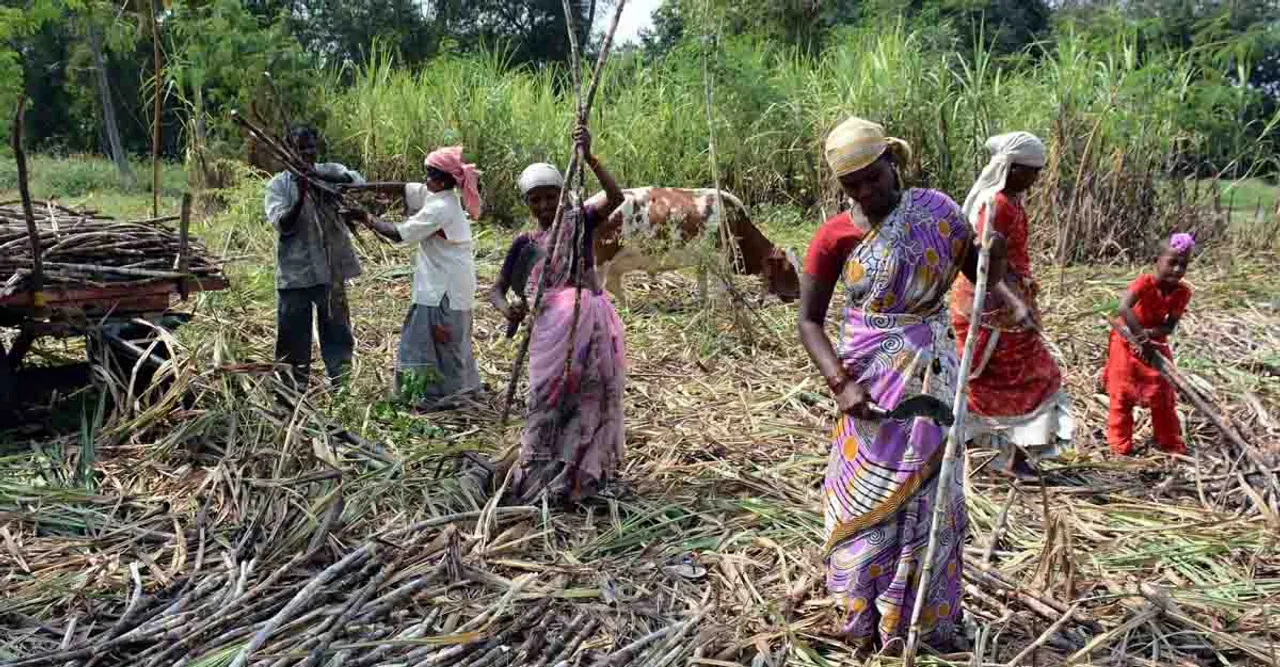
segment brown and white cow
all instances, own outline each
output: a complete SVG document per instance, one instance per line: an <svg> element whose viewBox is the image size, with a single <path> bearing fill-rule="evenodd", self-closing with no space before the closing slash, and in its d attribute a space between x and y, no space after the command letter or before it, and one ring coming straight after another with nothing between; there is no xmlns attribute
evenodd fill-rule
<svg viewBox="0 0 1280 667"><path fill-rule="evenodd" d="M596 230L594 252L597 271L607 290L625 304L622 276L629 271L644 270L651 274L697 265L699 252L692 245L701 242L703 233L718 234L719 224L727 224L740 252L742 273L761 276L765 291L789 302L797 298L799 293L798 263L793 252L775 245L751 223L746 208L738 198L722 189L720 198L727 215L718 216L715 189L695 189L646 187L624 190L625 202ZM593 204L603 202L605 194L600 191L587 202ZM719 237L715 236L715 245L719 247Z"/></svg>

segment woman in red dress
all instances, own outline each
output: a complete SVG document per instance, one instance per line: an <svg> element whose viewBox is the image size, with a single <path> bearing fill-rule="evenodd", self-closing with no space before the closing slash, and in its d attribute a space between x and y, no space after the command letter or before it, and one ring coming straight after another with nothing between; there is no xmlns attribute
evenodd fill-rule
<svg viewBox="0 0 1280 667"><path fill-rule="evenodd" d="M1062 388L1061 374L1038 329L1020 326L1012 310L997 293L989 294L980 321L974 364L969 381L969 408L965 424L969 442L991 446L1000 451L995 466L1006 474L1025 479L1037 477L1027 458L1037 461L1056 456L1059 446L1071 440L1073 429L1069 399ZM1006 285L1032 310L1034 321L1040 321L1036 297L1039 288L1032 275L1027 245L1029 221L1024 204L1025 193L1034 185L1045 162L1045 147L1037 137L1023 131L992 137L986 143L992 157L967 198L964 209L979 234L989 218L1007 241ZM973 284L961 276L952 297L952 320L960 350L973 329Z"/></svg>
<svg viewBox="0 0 1280 667"><path fill-rule="evenodd" d="M1173 386L1148 361L1155 353L1173 359L1167 340L1176 327L1191 298L1191 289L1182 281L1195 243L1189 234L1176 234L1164 244L1156 263L1156 274L1143 274L1130 284L1120 304L1120 324L1126 327L1141 349L1133 349L1119 332L1112 330L1109 343L1109 353L1102 380L1110 399L1107 437L1112 454L1127 455L1132 453L1133 410L1135 406L1148 407L1151 412L1155 443L1163 451L1174 454L1186 453L1176 409L1176 394Z"/></svg>

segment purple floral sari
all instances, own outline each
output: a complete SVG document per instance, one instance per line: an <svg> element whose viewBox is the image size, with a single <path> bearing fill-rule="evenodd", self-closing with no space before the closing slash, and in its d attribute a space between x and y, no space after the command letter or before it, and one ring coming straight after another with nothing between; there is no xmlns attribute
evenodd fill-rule
<svg viewBox="0 0 1280 667"><path fill-rule="evenodd" d="M928 420L863 421L845 415L835 427L824 485L827 586L847 610L843 631L850 640L865 647L878 642L887 647L907 635L936 492L937 476L946 432ZM868 389L876 403L890 410L906 396L922 392L952 403L958 367L945 299L974 235L956 203L940 192L915 188L905 193L897 209L855 247L843 268L846 302L837 350L849 375ZM922 635L929 643L950 640L959 619L963 543L967 527L963 491L963 475L956 475L944 495L948 506L922 620Z"/></svg>

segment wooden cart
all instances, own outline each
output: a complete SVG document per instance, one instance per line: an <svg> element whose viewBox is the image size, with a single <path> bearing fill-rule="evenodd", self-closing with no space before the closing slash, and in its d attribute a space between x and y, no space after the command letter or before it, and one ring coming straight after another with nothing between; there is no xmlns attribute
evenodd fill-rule
<svg viewBox="0 0 1280 667"><path fill-rule="evenodd" d="M31 292L16 293L0 299L0 327L18 330L8 349L0 339L0 414L9 412L19 398L30 394L24 381L23 362L33 343L40 337L85 337L90 361L101 362L112 359L127 372L141 359L148 358L140 367L138 382L144 386L154 368L167 357L167 348L159 345L147 352L162 330L171 331L189 320L191 314L170 310L175 296L202 291L214 291L226 288L229 284L221 276L202 280L160 281L136 285L41 290L38 296Z"/></svg>

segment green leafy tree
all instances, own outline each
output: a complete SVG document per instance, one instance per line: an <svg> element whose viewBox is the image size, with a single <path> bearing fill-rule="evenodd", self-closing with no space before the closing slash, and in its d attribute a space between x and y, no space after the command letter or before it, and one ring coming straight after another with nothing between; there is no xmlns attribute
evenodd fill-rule
<svg viewBox="0 0 1280 667"><path fill-rule="evenodd" d="M18 96L23 93L25 79L22 63L33 49L35 36L47 25L59 23L63 18L64 12L78 10L83 3L66 0L1 0L0 5L0 129L8 146L13 112Z"/></svg>
<svg viewBox="0 0 1280 667"><path fill-rule="evenodd" d="M653 15L654 28L642 34L643 45L650 55L664 54L672 50L685 36L687 30L694 29L698 32L740 36L749 35L773 42L796 47L811 55L819 53L826 44L833 28L854 22L863 12L863 3L856 0L763 0L747 3L724 0L666 0Z"/></svg>
<svg viewBox="0 0 1280 667"><path fill-rule="evenodd" d="M370 47L375 41L393 48L405 62L414 64L422 62L436 53L442 36L425 9L428 5L416 0L295 0L290 2L260 1L245 3L248 8L256 13L274 18L281 15L287 17L289 27L307 51L316 55L327 65L363 64L370 55Z"/></svg>
<svg viewBox="0 0 1280 667"><path fill-rule="evenodd" d="M317 74L313 60L302 49L282 18L268 20L252 14L240 0L175 0L165 21L165 31L168 41L167 83L182 106L186 158L200 184L206 184L212 155L229 154L238 133L229 120L231 109L256 109L271 120L285 121L303 110L308 87L314 85ZM276 127L275 131L282 134L284 127Z"/></svg>
<svg viewBox="0 0 1280 667"><path fill-rule="evenodd" d="M433 16L440 28L461 51L474 51L486 48L500 48L507 52L512 64L559 62L569 61L569 44L562 0L440 0L433 4ZM570 0L579 44L586 48L590 34L592 14L596 8L594 0Z"/></svg>

